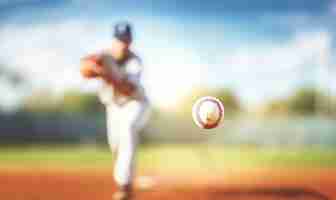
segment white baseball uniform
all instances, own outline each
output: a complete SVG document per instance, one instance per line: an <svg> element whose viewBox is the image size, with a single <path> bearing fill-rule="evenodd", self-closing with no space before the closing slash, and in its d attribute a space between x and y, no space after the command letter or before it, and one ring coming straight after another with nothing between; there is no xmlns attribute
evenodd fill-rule
<svg viewBox="0 0 336 200"><path fill-rule="evenodd" d="M108 141L112 151L116 152L116 159L114 171L114 178L118 185L122 186L130 184L132 180L135 163L135 157L136 147L138 142L139 132L144 125L147 119L147 112L149 104L140 80L142 69L142 64L140 58L133 53L122 63L117 63L110 53L107 51L100 54L101 63L104 67L108 67L115 73L119 73L137 86L136 92L131 97L118 94L113 88L113 86L104 82L103 86L99 92L100 101L106 106L107 131Z"/></svg>

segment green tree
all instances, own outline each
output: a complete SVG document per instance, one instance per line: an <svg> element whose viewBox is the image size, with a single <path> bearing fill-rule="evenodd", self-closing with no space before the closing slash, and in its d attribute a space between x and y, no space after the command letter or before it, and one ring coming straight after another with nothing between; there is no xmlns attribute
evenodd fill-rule
<svg viewBox="0 0 336 200"><path fill-rule="evenodd" d="M94 114L102 111L103 109L101 104L98 99L96 95L94 94L81 93L76 91L66 91L64 95L62 101L60 105L62 109L64 112L77 113L81 113Z"/></svg>
<svg viewBox="0 0 336 200"><path fill-rule="evenodd" d="M263 115L287 115L289 113L289 109L288 100L286 99L276 99L269 102L263 107L262 111L261 111Z"/></svg>
<svg viewBox="0 0 336 200"><path fill-rule="evenodd" d="M24 110L29 112L40 113L69 113L90 114L94 114L99 112L103 109L101 104L95 94L82 93L78 91L73 90L67 91L61 96L57 96L46 90L35 92L25 100L24 106Z"/></svg>
<svg viewBox="0 0 336 200"><path fill-rule="evenodd" d="M234 93L234 92L228 89L223 88L219 88L217 89L213 89L212 94L213 96L218 98L222 102L225 107L225 112L231 114L235 114L240 111L242 110L240 102L238 98Z"/></svg>
<svg viewBox="0 0 336 200"><path fill-rule="evenodd" d="M56 97L48 90L38 90L40 91L35 91L30 95L25 98L23 104L23 111L27 112L36 113L52 113L59 112L60 107Z"/></svg>
<svg viewBox="0 0 336 200"><path fill-rule="evenodd" d="M308 115L317 114L325 116L331 116L329 117L335 116L336 113L335 108L336 104L335 97L330 97L324 93L320 90L313 88L301 88L296 91L290 96L286 98L282 99L275 99L269 102L264 106L263 110L263 114L270 115L286 114L303 115Z"/></svg>
<svg viewBox="0 0 336 200"><path fill-rule="evenodd" d="M183 111L183 113L190 113L192 109L193 104L195 103L198 98L206 96L212 96L218 98L223 104L225 108L225 112L226 116L233 116L242 110L242 108L238 98L236 96L232 90L224 88L210 88L198 87L190 92L190 95L185 98L180 107L181 107L181 111Z"/></svg>
<svg viewBox="0 0 336 200"><path fill-rule="evenodd" d="M293 96L289 97L288 102L289 110L295 114L311 114L315 113L317 106L317 99L320 99L322 95L316 89L312 88L302 88L298 90L297 90Z"/></svg>

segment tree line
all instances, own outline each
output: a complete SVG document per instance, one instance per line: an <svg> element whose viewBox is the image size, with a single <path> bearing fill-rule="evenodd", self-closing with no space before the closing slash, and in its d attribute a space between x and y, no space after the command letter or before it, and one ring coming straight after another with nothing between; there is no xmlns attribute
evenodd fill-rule
<svg viewBox="0 0 336 200"><path fill-rule="evenodd" d="M254 109L257 114L270 115L310 115L319 114L325 116L336 116L336 96L331 96L315 88L299 88L287 97L273 99L263 103ZM66 113L89 114L89 115L99 113L103 111L103 107L94 93L84 93L74 90L66 91L61 97L56 97L47 91L42 91L34 93L25 99L23 106L23 112L43 113L47 112L52 113ZM209 88L199 87L193 90L177 105L178 107L177 112L183 115L188 114L189 116L193 104L197 99L203 96L214 96L221 100L225 107L225 113L227 117L233 117L239 114L246 112L247 109L242 105L238 96L233 92L235 91L225 88ZM160 112L160 108L155 108L156 112Z"/></svg>

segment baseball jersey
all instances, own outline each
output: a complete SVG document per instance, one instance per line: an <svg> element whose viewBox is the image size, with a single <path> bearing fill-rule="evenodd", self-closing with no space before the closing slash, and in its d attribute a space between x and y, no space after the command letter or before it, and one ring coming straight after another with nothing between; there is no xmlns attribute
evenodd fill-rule
<svg viewBox="0 0 336 200"><path fill-rule="evenodd" d="M108 50L95 55L98 57L99 66L100 65L107 68L113 73L121 77L125 77L134 84L137 88L133 96L125 96L121 94L114 90L112 85L102 81L101 87L99 90L98 95L102 103L107 104L115 103L118 104L122 104L132 99L140 100L144 93L143 88L141 84L142 60L135 54L132 51L127 58L123 60L118 62L111 54Z"/></svg>

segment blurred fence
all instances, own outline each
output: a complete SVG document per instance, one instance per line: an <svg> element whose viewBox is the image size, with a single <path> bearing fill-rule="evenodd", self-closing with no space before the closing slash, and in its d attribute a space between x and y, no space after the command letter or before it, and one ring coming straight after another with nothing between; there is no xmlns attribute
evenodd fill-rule
<svg viewBox="0 0 336 200"><path fill-rule="evenodd" d="M193 123L191 120L170 120L169 126L165 125L167 120L158 120L151 124L150 128L145 135L148 141L172 142L202 142L214 144L250 145L261 146L310 146L314 145L323 146L336 146L336 121L332 119L311 116L311 117L270 118L259 119L257 118L238 118L225 121L222 127L211 130L203 130L197 127Z"/></svg>
<svg viewBox="0 0 336 200"><path fill-rule="evenodd" d="M91 117L89 116L78 115L40 114L36 115L29 113L18 113L20 114L4 115L0 115L0 140L2 144L34 143L89 143L96 142L99 135L105 132L103 123L101 123L103 120L96 116Z"/></svg>
<svg viewBox="0 0 336 200"><path fill-rule="evenodd" d="M212 130L203 130L195 126L191 118L161 115L150 120L142 135L142 142L149 143L209 143L237 145L276 146L305 146L309 145L330 146L336 146L336 124L334 119L318 117L306 117L274 118L262 119L250 118L238 118L225 121L222 127ZM104 115L87 116L83 115L68 114L46 115L48 114L38 115L22 113L13 115L0 115L0 138L1 144L36 143L73 143L78 144L93 143L106 144L106 132Z"/></svg>

